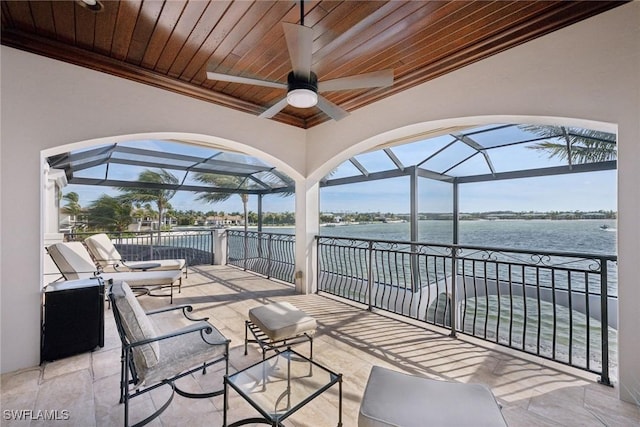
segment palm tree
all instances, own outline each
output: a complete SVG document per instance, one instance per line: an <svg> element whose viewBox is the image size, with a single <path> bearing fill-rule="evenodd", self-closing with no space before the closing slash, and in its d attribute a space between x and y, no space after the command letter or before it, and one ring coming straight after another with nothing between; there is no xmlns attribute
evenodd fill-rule
<svg viewBox="0 0 640 427"><path fill-rule="evenodd" d="M196 173L194 178L198 181L219 188L240 189L246 180L246 177L238 176L205 173ZM211 203L222 202L227 200L235 193L219 192L200 192L198 197L195 199ZM248 193L238 193L241 198L243 205L244 229L245 233L247 231L248 223L248 211L247 206L249 198Z"/></svg>
<svg viewBox="0 0 640 427"><path fill-rule="evenodd" d="M115 231L125 231L131 222L132 206L128 199L122 196L118 197L112 197L105 194L90 204L88 217L90 226L95 229Z"/></svg>
<svg viewBox="0 0 640 427"><path fill-rule="evenodd" d="M615 136L609 133L587 129L573 128L554 126L523 125L519 128L533 133L544 138L556 138L559 136L564 138L565 142L559 142L545 141L539 142L528 148L547 152L550 158L556 157L566 160L570 160L571 164L601 162L617 159L616 141Z"/></svg>
<svg viewBox="0 0 640 427"><path fill-rule="evenodd" d="M62 197L67 203L63 209L64 213L71 214L76 214L72 212L78 212L82 209L79 203L79 195L75 192L69 192Z"/></svg>
<svg viewBox="0 0 640 427"><path fill-rule="evenodd" d="M153 188L145 187L145 183L176 185L180 184L178 178L166 170L154 171L147 169L140 173L138 179L140 186L135 188L131 187L122 187L118 189L124 192L124 197L128 200L134 203L155 203L158 215L158 232L160 233L161 227L163 220L163 215L166 208L170 207L169 201L176 193L177 189Z"/></svg>
<svg viewBox="0 0 640 427"><path fill-rule="evenodd" d="M78 224L79 218L82 213L82 208L79 202L79 195L75 192L69 192L62 197L67 203L60 211L65 214L70 216L70 223L73 217L73 224L72 228Z"/></svg>

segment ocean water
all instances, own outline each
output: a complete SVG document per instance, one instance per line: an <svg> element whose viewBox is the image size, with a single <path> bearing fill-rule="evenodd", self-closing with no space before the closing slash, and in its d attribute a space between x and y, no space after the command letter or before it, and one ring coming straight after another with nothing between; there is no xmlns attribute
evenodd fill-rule
<svg viewBox="0 0 640 427"><path fill-rule="evenodd" d="M474 221L459 221L459 244L517 249L589 253L609 255L616 255L616 220L478 220ZM341 225L320 228L320 236L348 237L370 239L410 241L410 223L381 223ZM425 220L418 223L419 242L451 244L453 226L451 221L433 220ZM263 232L269 232L293 234L293 227L264 227ZM600 226L608 226L605 230Z"/></svg>

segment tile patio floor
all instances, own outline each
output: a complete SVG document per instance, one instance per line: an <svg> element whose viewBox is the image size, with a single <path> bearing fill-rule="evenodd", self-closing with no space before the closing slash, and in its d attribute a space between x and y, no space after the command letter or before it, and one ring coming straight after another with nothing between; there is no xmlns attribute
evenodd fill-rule
<svg viewBox="0 0 640 427"><path fill-rule="evenodd" d="M343 419L345 427L356 426L360 402L371 366L376 365L427 377L451 381L483 383L490 387L503 407L503 415L510 426L640 426L640 408L617 400L615 389L597 384L595 375L558 370L552 362L528 361L523 355L511 355L503 350L473 343L467 338L451 339L446 333L367 311L322 295L296 295L291 287L231 267L219 266L201 266L192 268L181 293L175 299L176 304L188 303L193 305L197 314L205 316L231 340L230 371L234 372L260 360L261 354L257 345L250 346L249 355L243 355L244 321L251 307L275 301L289 301L315 317L319 326L314 343L314 359L336 372L343 373ZM120 346L111 312L106 309L105 348L35 367L2 375L2 426L50 425L71 426L120 426L123 421L123 406L118 403ZM151 426L222 426L222 396L200 400L191 400L176 396L171 405ZM286 426L307 427L335 426L337 422L337 387L333 387L285 422ZM5 410L68 410L69 421L23 421L7 420ZM132 421L139 420L168 394L160 389L132 400ZM232 391L229 406L229 421L256 416L256 412ZM182 385L193 390L208 384L221 385L222 372L218 370L198 379L190 376L180 380ZM169 304L166 298L140 297L139 302L148 310ZM302 343L300 351L306 354L308 346Z"/></svg>

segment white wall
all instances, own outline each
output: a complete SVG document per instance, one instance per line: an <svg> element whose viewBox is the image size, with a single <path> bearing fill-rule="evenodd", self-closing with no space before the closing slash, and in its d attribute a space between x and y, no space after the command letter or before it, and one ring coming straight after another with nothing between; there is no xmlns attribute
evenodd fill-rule
<svg viewBox="0 0 640 427"><path fill-rule="evenodd" d="M45 223L41 221L41 196L45 183L41 170L41 151L53 155L51 148L85 141L78 146L132 139L132 135L143 137L185 137L205 143L232 146L263 158L300 182L306 168L303 130L229 109L216 106L166 91L2 46L1 51L1 85L2 121L0 145L1 201L1 311L1 371L5 372L39 364L40 285L42 274Z"/></svg>
<svg viewBox="0 0 640 427"><path fill-rule="evenodd" d="M635 279L640 276L640 230L635 221L640 210L640 175L634 169L640 162L640 76L639 39L640 3L632 3L490 58L357 111L341 122L329 122L305 131L170 93L5 47L1 47L1 113L0 228L2 236L0 245L2 372L34 365L38 363L39 277L41 266L42 225L40 221L41 151L65 144L120 135L143 134L165 136L193 133L195 139L216 143L239 142L249 154L258 154L294 177L299 186L295 197L317 194L316 181L349 156L389 139L440 126L517 120L530 116L567 117L586 126L619 131L619 191L620 373L623 379L620 389L625 400L640 399L640 337L635 314L640 312L640 289ZM301 230L306 244L316 224L309 224ZM303 212L308 218L313 205Z"/></svg>

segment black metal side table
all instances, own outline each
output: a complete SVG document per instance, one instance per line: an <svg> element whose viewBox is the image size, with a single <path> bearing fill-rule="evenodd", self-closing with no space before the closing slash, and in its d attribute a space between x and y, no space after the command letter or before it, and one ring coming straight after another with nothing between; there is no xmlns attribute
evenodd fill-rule
<svg viewBox="0 0 640 427"><path fill-rule="evenodd" d="M55 282L46 286L43 295L43 319L41 339L41 362L50 361L85 352L104 346L104 309L105 289L104 282L98 277L94 278Z"/></svg>
<svg viewBox="0 0 640 427"><path fill-rule="evenodd" d="M338 427L342 427L342 374L333 372L323 366L288 348L284 351L224 378L224 412L223 427L234 427L254 423L267 424L276 427L283 427L283 421L337 383L339 388L338 417ZM227 425L229 386L233 389L260 413L261 417L243 419Z"/></svg>
<svg viewBox="0 0 640 427"><path fill-rule="evenodd" d="M160 267L162 265L156 262L150 261L151 262L140 263L133 265L128 265L123 263L126 267L133 271L143 271L143 272ZM151 291L151 288L147 286L143 286L135 287L135 286L130 289L134 292L136 296L149 295ZM157 289L163 286L157 286L152 289Z"/></svg>

